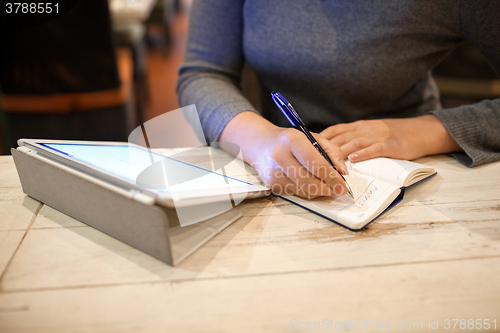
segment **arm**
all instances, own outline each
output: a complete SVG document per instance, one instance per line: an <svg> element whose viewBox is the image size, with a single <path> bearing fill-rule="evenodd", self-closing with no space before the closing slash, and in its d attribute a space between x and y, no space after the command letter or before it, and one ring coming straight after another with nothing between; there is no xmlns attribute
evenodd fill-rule
<svg viewBox="0 0 500 333"><path fill-rule="evenodd" d="M247 110L256 112L254 107L245 99L238 87L243 62L242 45L242 22L243 0L200 0L193 2L190 19L187 45L184 61L179 70L179 78L177 84L177 91L180 106L195 104L197 109L207 142L216 142L227 122L240 112Z"/></svg>
<svg viewBox="0 0 500 333"><path fill-rule="evenodd" d="M432 114L418 117L403 119L388 119L360 121L332 126L320 133L341 149L344 155L354 162L361 161L377 157L386 157L410 160L429 155L456 152L462 151L460 147L450 135L439 119Z"/></svg>
<svg viewBox="0 0 500 333"><path fill-rule="evenodd" d="M461 147L465 153L455 155L461 162L469 167L500 160L500 99L493 100L486 100L476 104L463 106L447 110L440 110L433 112L441 121L454 139ZM490 0L461 0L460 9L461 34L481 51L488 60L497 73L500 73L500 45L498 41L500 36L500 8L498 1Z"/></svg>
<svg viewBox="0 0 500 333"><path fill-rule="evenodd" d="M468 166L474 166L500 160L500 99L497 99L451 109L433 111L431 115L407 119L372 120L332 126L321 133L341 148L344 154L354 161L359 161L380 156L407 159L412 159L427 155L446 153L453 153L460 162ZM500 7L495 0L484 0L478 1L462 0L460 7L460 31L463 36L474 44L487 58L496 70L500 74L500 46L498 39L500 32Z"/></svg>
<svg viewBox="0 0 500 333"><path fill-rule="evenodd" d="M286 129L277 127L260 116L255 109L244 97L238 87L243 60L242 49L242 22L243 0L203 0L193 2L187 48L184 62L181 66L177 89L181 106L195 104L197 108L207 142L219 141L236 143L241 149L244 160L256 168L263 181L277 193L286 194L296 194L306 197L341 194L345 193L345 185L337 173L316 150L302 133L294 129ZM341 158L340 149L323 138L318 139L340 171L347 170Z"/></svg>

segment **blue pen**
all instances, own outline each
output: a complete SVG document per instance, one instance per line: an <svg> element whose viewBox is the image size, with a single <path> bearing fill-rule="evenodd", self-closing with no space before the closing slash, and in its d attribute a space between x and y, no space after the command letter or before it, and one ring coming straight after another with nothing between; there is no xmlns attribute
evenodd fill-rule
<svg viewBox="0 0 500 333"><path fill-rule="evenodd" d="M291 124L297 129L304 133L309 140L313 145L328 162L339 174L342 178L346 184L347 192L350 197L354 199L353 193L350 187L345 179L335 166L327 154L314 137L307 129L304 123L296 111L291 104L281 93L273 91L271 94L273 100Z"/></svg>

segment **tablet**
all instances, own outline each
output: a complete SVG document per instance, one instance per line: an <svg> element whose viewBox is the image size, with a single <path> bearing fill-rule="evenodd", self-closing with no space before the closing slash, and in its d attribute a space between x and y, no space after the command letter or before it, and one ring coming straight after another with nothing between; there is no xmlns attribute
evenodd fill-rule
<svg viewBox="0 0 500 333"><path fill-rule="evenodd" d="M168 157L156 153L146 148L126 142L100 142L21 139L17 141L20 146L25 146L40 155L95 177L129 191L140 192L153 196L156 203L163 206L174 208L220 202L228 199L228 194L237 203L244 199L269 195L271 190L264 186L247 182Z"/></svg>

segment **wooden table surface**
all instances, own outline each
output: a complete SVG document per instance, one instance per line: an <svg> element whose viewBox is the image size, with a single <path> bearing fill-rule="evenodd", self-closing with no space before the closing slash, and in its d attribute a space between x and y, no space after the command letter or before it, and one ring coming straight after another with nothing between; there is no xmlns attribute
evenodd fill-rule
<svg viewBox="0 0 500 333"><path fill-rule="evenodd" d="M469 169L446 156L424 158L417 161L437 168L438 175L408 190L404 201L362 232L352 232L273 196L244 202L238 206L243 216L175 268L153 258L26 196L23 192L11 157L3 156L0 161L0 332L279 332L293 331L300 328L313 328L342 332L342 326L353 331L381 331L389 326L407 331L427 331L430 323L440 331L498 331L500 326L500 162Z"/></svg>

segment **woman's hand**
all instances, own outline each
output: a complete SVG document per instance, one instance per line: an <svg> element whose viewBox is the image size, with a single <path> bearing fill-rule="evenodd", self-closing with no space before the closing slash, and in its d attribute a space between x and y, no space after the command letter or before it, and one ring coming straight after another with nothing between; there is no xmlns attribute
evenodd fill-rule
<svg viewBox="0 0 500 333"><path fill-rule="evenodd" d="M409 160L415 159L423 156L461 151L461 149L453 139L438 118L433 115L427 115L414 118L369 120L331 126L319 133L335 145L340 147L344 157L349 158L353 163L377 157L386 157Z"/></svg>
<svg viewBox="0 0 500 333"><path fill-rule="evenodd" d="M345 182L334 169L314 147L302 132L292 128L279 128L253 112L243 112L234 117L226 126L221 135L219 141L235 143L240 147L244 160L254 167L263 181L274 193L288 195L293 194L308 198L346 194ZM334 164L343 174L347 174L347 169L343 161L341 149L316 133L315 137L328 154Z"/></svg>

